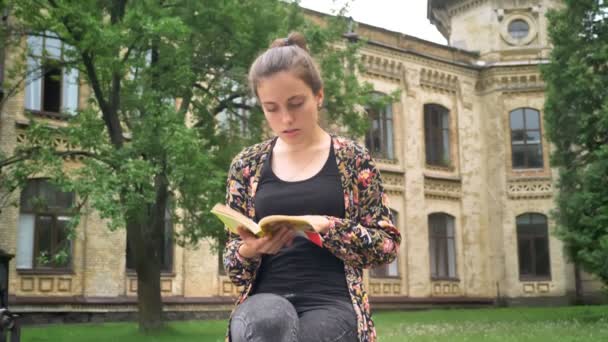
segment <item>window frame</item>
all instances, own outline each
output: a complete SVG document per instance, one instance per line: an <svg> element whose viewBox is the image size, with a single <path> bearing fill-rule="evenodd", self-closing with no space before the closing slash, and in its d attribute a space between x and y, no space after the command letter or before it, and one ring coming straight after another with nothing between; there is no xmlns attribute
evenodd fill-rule
<svg viewBox="0 0 608 342"><path fill-rule="evenodd" d="M519 107L521 108L516 108L510 111L508 116L510 133L511 153L511 168L516 171L523 170L545 170L545 157L543 141L542 118L540 111L534 108L528 107ZM529 154L528 146L534 146L537 145L537 147L540 152L540 166L530 166L530 160L532 159ZM523 146L525 151L523 152L524 159L522 166L515 166L515 147ZM518 111L522 111L523 127L520 129L513 129L513 117ZM528 124L529 119L527 113L537 114L538 128L536 129L532 128L528 129ZM528 132L534 132L538 133L539 137L538 143L528 143ZM514 144L514 138L515 134L521 132L524 138L523 144Z"/></svg>
<svg viewBox="0 0 608 342"><path fill-rule="evenodd" d="M446 107L437 103L426 103L423 107L424 140L425 148L425 165L433 167L448 168L452 167L453 163L452 153L451 114L450 110ZM436 116L435 121L439 122L439 126L432 127L432 116ZM447 123L445 127L443 125L445 116ZM431 158L435 153L438 157ZM443 140L447 139L447 143Z"/></svg>
<svg viewBox="0 0 608 342"><path fill-rule="evenodd" d="M390 160L395 160L395 145L394 143L395 127L393 107L392 101L382 108L378 108L366 107L365 109L368 119L370 125L365 135L365 146L374 158ZM374 131L374 122L378 122L378 135L377 137ZM377 92L373 94L376 97L383 97L388 95ZM377 147L375 143L376 137L381 145Z"/></svg>
<svg viewBox="0 0 608 342"><path fill-rule="evenodd" d="M550 281L552 278L551 262L550 243L548 227L548 220L546 215L540 213L528 212L517 216L516 219L516 229L518 272L520 281ZM547 274L539 275L537 269L537 260L538 256L535 241L539 238L543 238L546 245ZM521 241L526 241L530 247L530 267L533 271L530 273L522 273L522 252L520 248ZM526 227L537 227L542 224L543 233L531 233L529 232L523 233L519 231ZM542 223L532 223L534 216L540 217L545 221ZM528 219L529 223L521 224L517 222L517 220L524 217Z"/></svg>
<svg viewBox="0 0 608 342"><path fill-rule="evenodd" d="M64 65L65 57L65 51L71 48L51 32L47 32L28 35L26 44L28 48L34 50L27 57L27 72L26 83L24 88L25 98L24 109L28 112L39 116L43 116L61 120L67 119L77 112L79 106L80 92L79 82L80 80L78 69ZM59 97L57 100L59 104L59 112L45 110L45 81L47 77L46 69L59 69L61 77L58 81L59 85ZM29 88L35 86L34 82L40 82L39 86L38 101L39 109L33 108L29 108L28 97L29 92L34 91ZM58 49L58 56L49 55L47 47L47 41L51 39L57 39L59 46L51 49ZM75 87L75 93L73 94L75 103L66 103L66 96L70 97L70 86ZM34 48L29 44L41 44ZM29 41L35 39L39 41ZM34 71L29 69L34 67ZM70 109L65 107L70 105Z"/></svg>
<svg viewBox="0 0 608 342"><path fill-rule="evenodd" d="M37 208L24 208L23 204L25 200L21 197L19 215L25 214L32 215L34 218L32 249L32 264L30 268L19 268L18 272L45 273L61 273L72 272L73 268L74 252L73 242L66 236L67 243L69 244L69 259L65 266L49 266L39 265L38 259L40 255L40 217L51 217L52 223L50 228L51 232L50 251L57 250L56 244L59 226L58 223L60 217L72 217L75 213L70 207L66 208L52 207L47 206L43 209ZM41 185L45 184L57 193L66 193L71 197L70 201L72 206L75 201L75 194L72 192L63 192L54 185L46 178L36 178L28 180L30 182L36 182L35 187L34 195L33 199L40 196L41 190ZM22 197L26 188L24 187L21 194Z"/></svg>
<svg viewBox="0 0 608 342"><path fill-rule="evenodd" d="M430 213L427 219L428 225L429 247L429 264L431 280L435 281L440 280L459 281L458 272L457 254L456 233L456 222L455 217L446 213L439 213ZM444 219L444 225L438 227L443 229L444 233L435 234L433 231L436 226L434 225L432 221L439 218ZM441 254L438 248L444 248L445 250L444 270L440 270L438 261ZM454 274L450 275L450 243L452 244L453 258L453 266ZM451 237L448 230L451 219L452 236ZM433 264L433 260L435 260L435 264ZM434 245L435 250L432 249Z"/></svg>

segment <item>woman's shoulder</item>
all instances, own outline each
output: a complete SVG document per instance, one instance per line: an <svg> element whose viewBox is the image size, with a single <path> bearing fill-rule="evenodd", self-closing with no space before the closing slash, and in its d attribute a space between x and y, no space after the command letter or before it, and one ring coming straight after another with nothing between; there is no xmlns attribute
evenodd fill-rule
<svg viewBox="0 0 608 342"><path fill-rule="evenodd" d="M264 141L244 148L234 157L232 162L233 164L237 163L242 164L250 164L251 161L259 159L261 155L268 152L269 148L271 145L274 138L271 138Z"/></svg>
<svg viewBox="0 0 608 342"><path fill-rule="evenodd" d="M342 136L332 134L332 138L335 151L345 157L369 158L369 153L366 147L362 145L354 139Z"/></svg>

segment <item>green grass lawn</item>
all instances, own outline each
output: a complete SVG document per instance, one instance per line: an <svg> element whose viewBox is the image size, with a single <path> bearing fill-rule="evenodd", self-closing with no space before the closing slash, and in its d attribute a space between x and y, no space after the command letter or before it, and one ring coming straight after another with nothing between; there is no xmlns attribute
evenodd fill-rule
<svg viewBox="0 0 608 342"><path fill-rule="evenodd" d="M547 341L555 342L572 341L608 341L608 306L579 306L577 307L543 308L520 308L445 310L379 312L374 315L380 342L423 341L532 341L536 342ZM22 333L22 342L70 342L74 341L101 342L132 342L159 342L222 341L227 321L187 321L189 322L172 322L166 332L152 336L143 336L137 333L136 323L80 324L60 325L33 327L25 326Z"/></svg>

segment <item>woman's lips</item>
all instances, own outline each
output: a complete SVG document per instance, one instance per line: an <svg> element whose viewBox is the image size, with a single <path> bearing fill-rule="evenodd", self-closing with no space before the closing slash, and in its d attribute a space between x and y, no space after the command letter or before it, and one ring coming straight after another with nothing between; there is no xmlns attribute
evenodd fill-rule
<svg viewBox="0 0 608 342"><path fill-rule="evenodd" d="M285 130L284 129L283 134L290 137L296 135L299 131L299 129L291 129L287 130Z"/></svg>

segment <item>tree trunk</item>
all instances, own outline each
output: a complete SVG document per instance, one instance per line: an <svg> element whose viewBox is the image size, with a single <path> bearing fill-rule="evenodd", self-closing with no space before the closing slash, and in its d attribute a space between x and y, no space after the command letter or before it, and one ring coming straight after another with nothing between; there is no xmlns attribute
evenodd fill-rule
<svg viewBox="0 0 608 342"><path fill-rule="evenodd" d="M155 177L156 198L154 204L146 207L137 213L131 213L127 221L127 236L134 259L138 282L137 290L138 302L138 320L140 332L147 333L160 330L164 327L162 308L163 308L160 284L160 265L162 249L162 237L164 228L165 214L168 198L168 183L165 175L161 173Z"/></svg>

